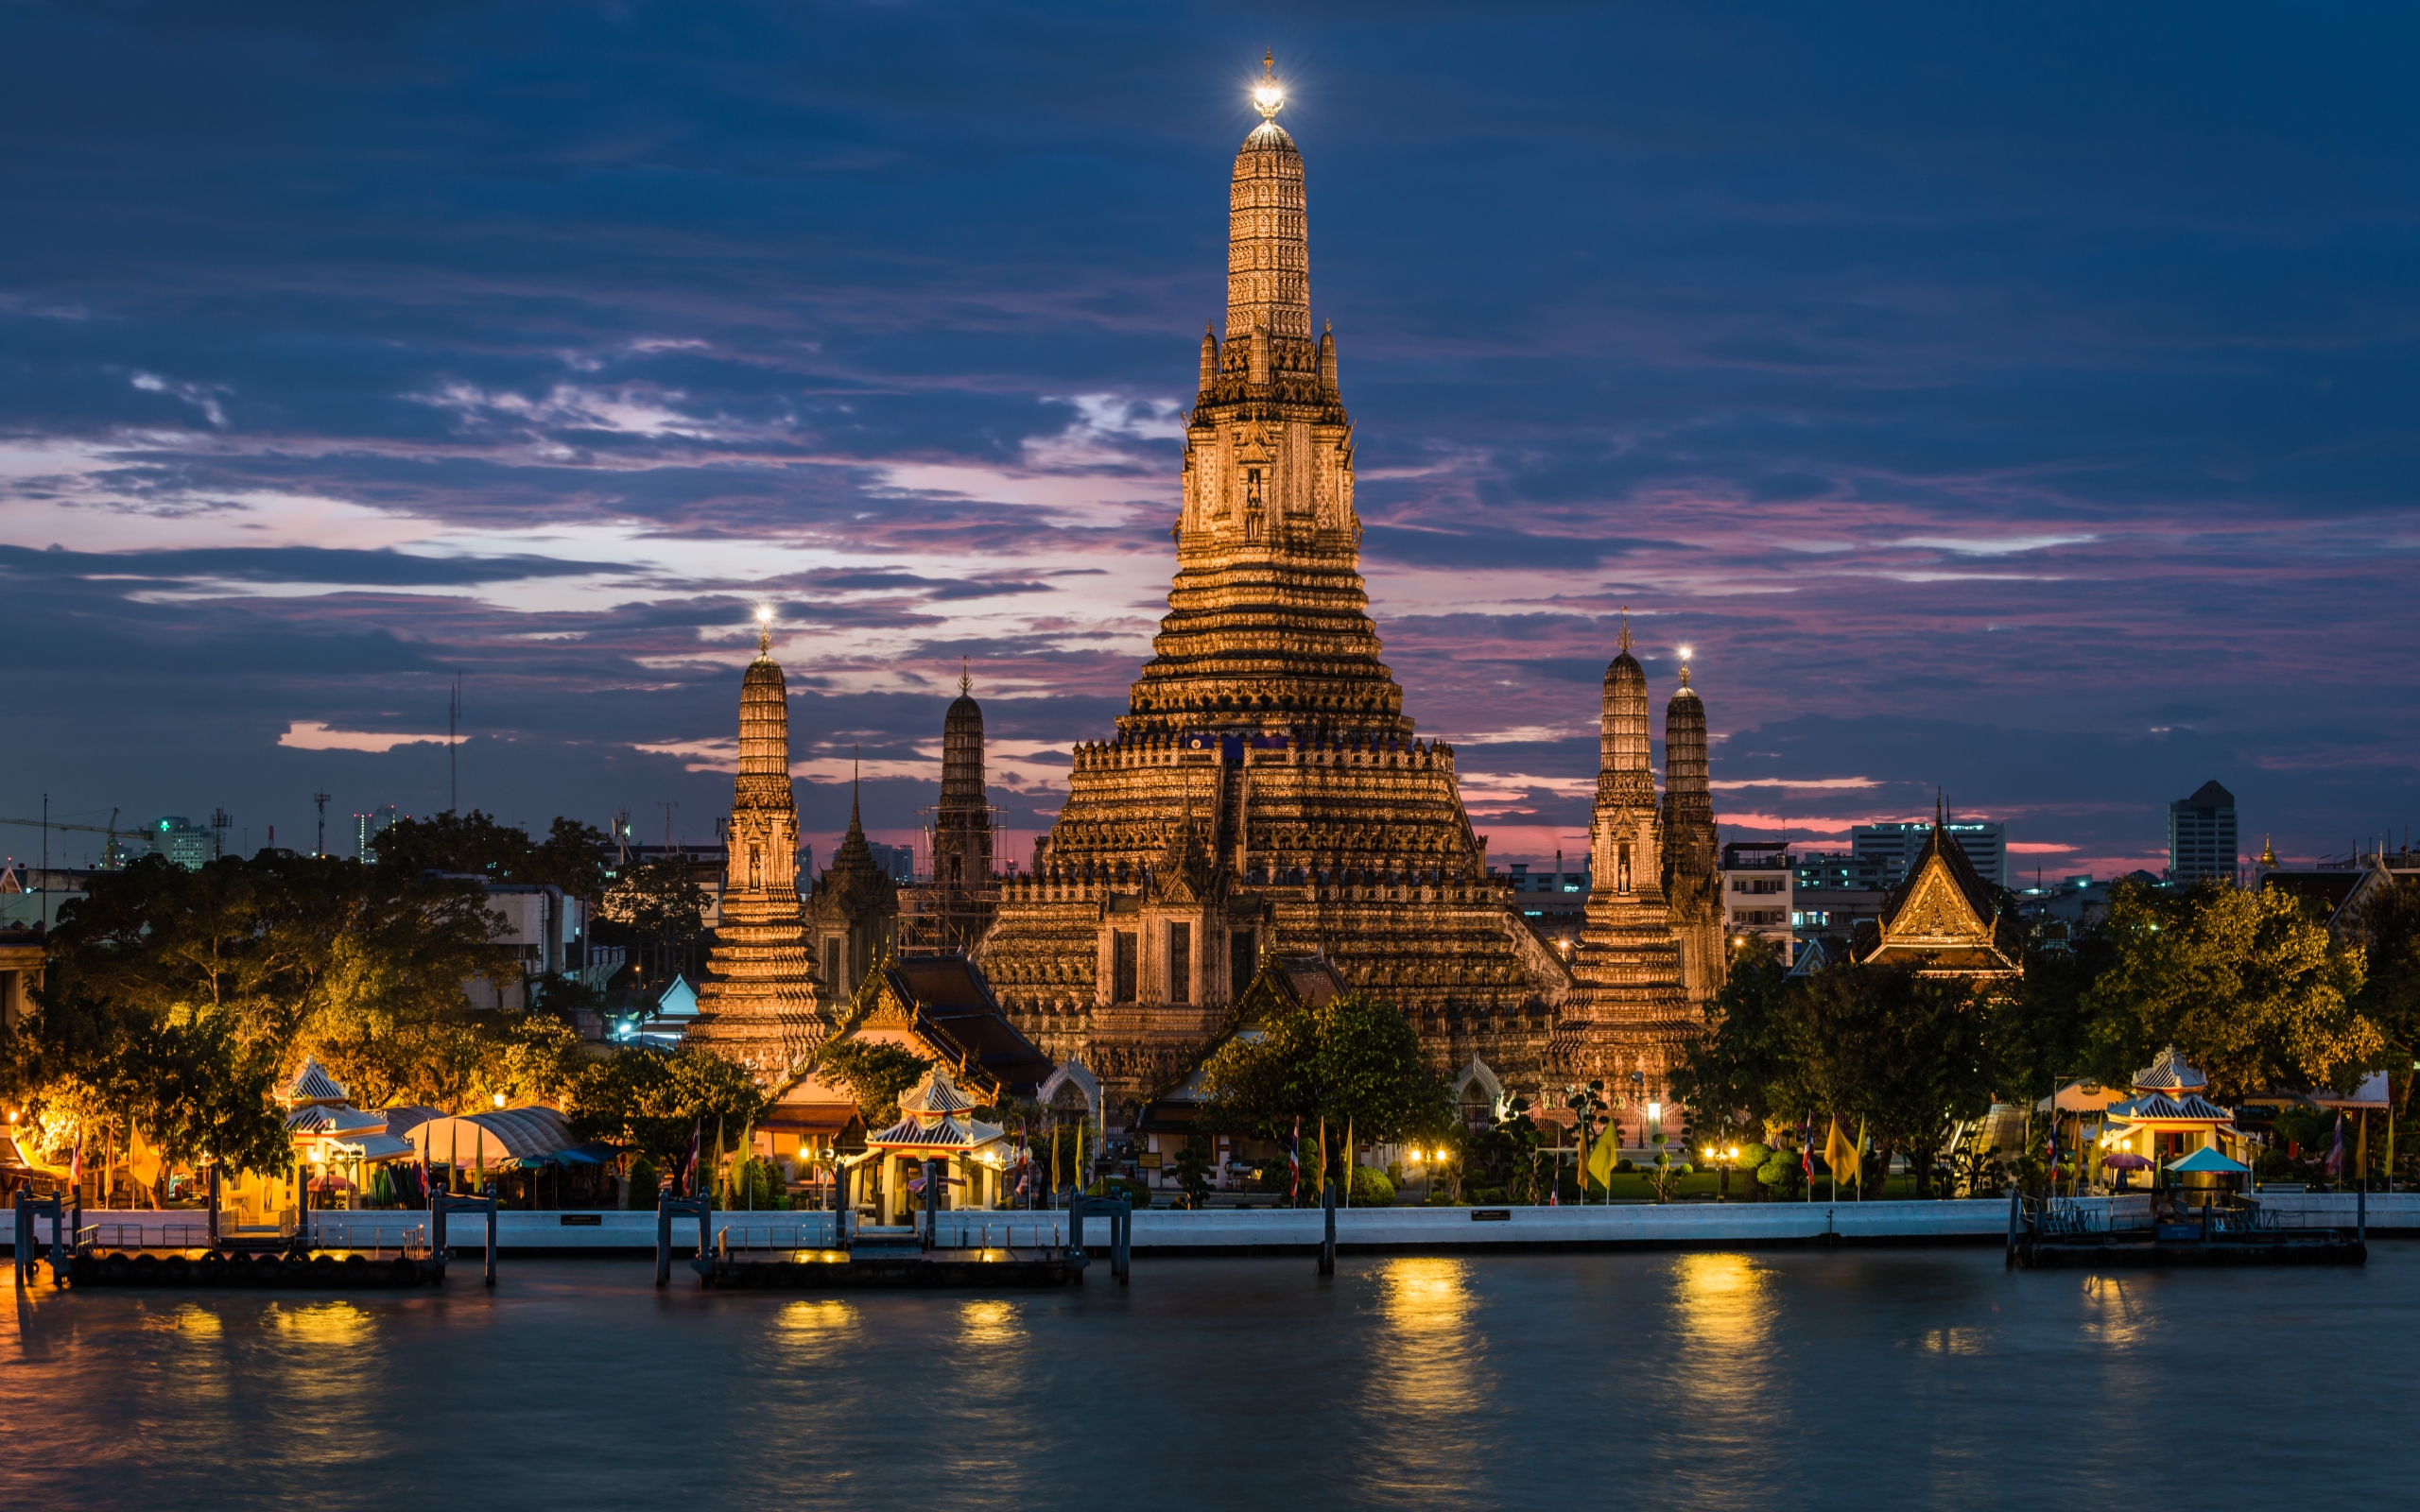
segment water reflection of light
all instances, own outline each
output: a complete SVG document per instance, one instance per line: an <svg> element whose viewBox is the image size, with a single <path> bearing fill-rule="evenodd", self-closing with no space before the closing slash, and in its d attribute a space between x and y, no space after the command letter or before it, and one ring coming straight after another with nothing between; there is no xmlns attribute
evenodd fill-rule
<svg viewBox="0 0 2420 1512"><path fill-rule="evenodd" d="M2122 1278L2087 1275L2083 1281L2083 1325L2086 1338L2099 1347L2126 1349L2146 1342L2146 1325Z"/></svg>
<svg viewBox="0 0 2420 1512"><path fill-rule="evenodd" d="M1773 1306L1769 1271L1742 1254L1703 1253L1682 1256L1674 1265L1675 1299L1681 1332L1686 1339L1685 1365L1674 1377L1707 1433L1748 1435L1765 1421L1771 1382L1769 1350Z"/></svg>
<svg viewBox="0 0 2420 1512"><path fill-rule="evenodd" d="M334 1300L316 1304L271 1309L265 1320L272 1327L301 1342L316 1347L357 1344L363 1340L371 1329L371 1316L350 1301Z"/></svg>
<svg viewBox="0 0 2420 1512"><path fill-rule="evenodd" d="M970 1345L992 1346L1020 1343L1026 1332L1015 1307L1009 1301L997 1299L967 1301L959 1309L959 1332L961 1340Z"/></svg>
<svg viewBox="0 0 2420 1512"><path fill-rule="evenodd" d="M1373 1478L1404 1490L1430 1494L1469 1490L1476 1469L1485 1464L1487 1417L1497 1381L1486 1365L1486 1338L1477 1326L1469 1263L1457 1258L1425 1257L1392 1260L1379 1272L1379 1303L1384 1321L1369 1382L1367 1409L1392 1425L1380 1437L1387 1445L1384 1462L1368 1468Z"/></svg>
<svg viewBox="0 0 2420 1512"><path fill-rule="evenodd" d="M856 1308L838 1297L794 1301L782 1309L778 1315L778 1326L785 1343L792 1346L843 1342L856 1337L860 1323Z"/></svg>

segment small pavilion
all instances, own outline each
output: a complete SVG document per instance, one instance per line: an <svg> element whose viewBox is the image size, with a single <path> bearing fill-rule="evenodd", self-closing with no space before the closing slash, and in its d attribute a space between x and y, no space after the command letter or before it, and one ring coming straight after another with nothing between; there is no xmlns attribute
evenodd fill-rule
<svg viewBox="0 0 2420 1512"><path fill-rule="evenodd" d="M2213 1150L2222 1156L2240 1155L2244 1142L2231 1112L2204 1097L2208 1086L2206 1077L2187 1063L2175 1046L2164 1047L2151 1066L2134 1074L2134 1097L2108 1105L2098 1152L2103 1157L2122 1153L2137 1156L2156 1166L2183 1160L2197 1150Z"/></svg>
<svg viewBox="0 0 2420 1512"><path fill-rule="evenodd" d="M938 1205L945 1209L990 1209L999 1206L1008 1151L1004 1129L972 1118L973 1103L956 1085L946 1067L935 1064L918 1085L899 1100L903 1117L896 1124L866 1137L867 1152L851 1163L853 1206L872 1198L880 1226L903 1224L918 1204L908 1190L908 1167L928 1160L942 1160L943 1190Z"/></svg>

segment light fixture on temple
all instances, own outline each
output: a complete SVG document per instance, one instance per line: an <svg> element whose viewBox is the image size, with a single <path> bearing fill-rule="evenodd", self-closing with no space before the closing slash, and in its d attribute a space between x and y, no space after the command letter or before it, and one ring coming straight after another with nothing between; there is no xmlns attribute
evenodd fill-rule
<svg viewBox="0 0 2420 1512"><path fill-rule="evenodd" d="M1287 101L1284 88L1273 77L1273 51L1265 55L1263 76L1253 88L1252 95L1253 106L1264 120L1272 120Z"/></svg>

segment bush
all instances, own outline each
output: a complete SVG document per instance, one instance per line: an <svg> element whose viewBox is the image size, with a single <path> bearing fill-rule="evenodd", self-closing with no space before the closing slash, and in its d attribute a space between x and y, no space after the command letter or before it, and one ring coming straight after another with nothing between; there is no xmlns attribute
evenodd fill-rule
<svg viewBox="0 0 2420 1512"><path fill-rule="evenodd" d="M1386 1173L1372 1167L1362 1166L1355 1169L1351 1190L1351 1204L1357 1207L1384 1207L1393 1205L1396 1188Z"/></svg>
<svg viewBox="0 0 2420 1512"><path fill-rule="evenodd" d="M1775 1151L1756 1169L1755 1176L1758 1182L1765 1187L1784 1191L1793 1188L1801 1177L1800 1162L1787 1151Z"/></svg>
<svg viewBox="0 0 2420 1512"><path fill-rule="evenodd" d="M1122 1194L1126 1196L1132 1208L1138 1210L1150 1208L1152 1197L1150 1190L1141 1181L1120 1176L1111 1176L1098 1179L1086 1190L1085 1195L1095 1197L1112 1197Z"/></svg>
<svg viewBox="0 0 2420 1512"><path fill-rule="evenodd" d="M1478 1188L1472 1194L1472 1198L1475 1203L1481 1205L1503 1205L1506 1201L1506 1189L1498 1187Z"/></svg>
<svg viewBox="0 0 2420 1512"><path fill-rule="evenodd" d="M641 1154L633 1162L629 1177L627 1207L631 1211L652 1211L657 1207L661 1179L660 1172L650 1159Z"/></svg>
<svg viewBox="0 0 2420 1512"><path fill-rule="evenodd" d="M1630 1158L1619 1158L1616 1163L1615 1169L1617 1174L1635 1174L1636 1168L1634 1163Z"/></svg>

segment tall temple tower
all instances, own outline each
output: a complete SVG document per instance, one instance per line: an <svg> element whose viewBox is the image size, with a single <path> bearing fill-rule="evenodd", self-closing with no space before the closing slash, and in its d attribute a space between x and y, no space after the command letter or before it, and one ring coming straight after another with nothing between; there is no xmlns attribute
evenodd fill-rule
<svg viewBox="0 0 2420 1512"><path fill-rule="evenodd" d="M729 831L727 877L718 929L699 996L699 1017L684 1037L747 1067L763 1087L777 1087L793 1075L829 1030L819 1007L797 883L798 829L788 765L786 695L783 671L769 654L769 618L763 619L759 652L743 676L739 728L739 763Z"/></svg>
<svg viewBox="0 0 2420 1512"><path fill-rule="evenodd" d="M993 834L985 782L984 728L980 705L971 697L971 679L962 673L959 696L950 704L944 718L942 788L934 820L932 850L934 885L944 888L977 891L989 881L993 866Z"/></svg>
<svg viewBox="0 0 2420 1512"><path fill-rule="evenodd" d="M1718 832L1714 819L1709 782L1706 715L1702 699L1691 685L1687 653L1684 647L1678 686L1666 710L1666 791L1664 802L1661 869L1673 935L1680 951L1684 992L1700 1014L1726 979L1728 957L1718 861Z"/></svg>
<svg viewBox="0 0 2420 1512"><path fill-rule="evenodd" d="M1556 1035L1554 1060L1576 1079L1604 1078L1609 1091L1620 1096L1639 1089L1657 1098L1690 1017L1682 988L1681 950L1674 938L1665 885L1665 845L1651 765L1649 693L1643 668L1631 651L1632 638L1625 615L1617 651L1605 674L1600 718L1600 764L1591 830L1592 882L1582 942L1572 967L1579 983Z"/></svg>
<svg viewBox="0 0 2420 1512"><path fill-rule="evenodd" d="M1341 402L1334 334L1311 335L1304 158L1276 117L1284 95L1268 77L1254 96L1264 120L1241 144L1232 172L1225 341L1207 330L1201 343L1197 402L1188 418L1170 605L1112 740L1076 747L1068 796L1028 876L1002 881L1000 912L977 956L1017 1025L1059 1057L1079 1054L1118 1096L1143 1096L1184 1071L1228 1021L1230 1005L1270 949L1323 952L1347 981L1397 1002L1442 1069L1477 1054L1513 1077L1538 1074L1569 975L1559 956L1522 921L1508 885L1491 878L1461 798L1450 747L1416 739L1372 621L1359 567L1350 420ZM1652 845L1636 863L1655 885Z"/></svg>

